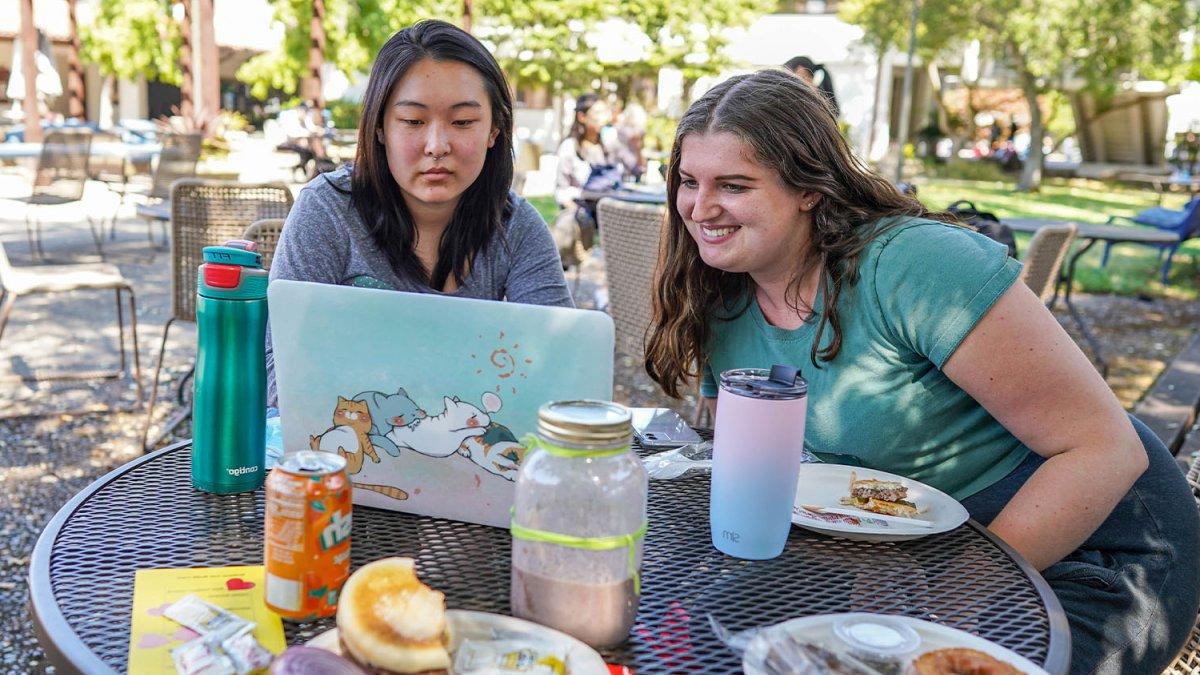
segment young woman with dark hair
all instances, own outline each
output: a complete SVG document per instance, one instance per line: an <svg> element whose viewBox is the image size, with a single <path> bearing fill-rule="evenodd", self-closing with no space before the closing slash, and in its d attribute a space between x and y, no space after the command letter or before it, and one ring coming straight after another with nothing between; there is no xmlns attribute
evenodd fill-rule
<svg viewBox="0 0 1200 675"><path fill-rule="evenodd" d="M510 192L513 174L513 114L509 85L494 58L476 38L447 22L428 20L399 31L383 46L373 65L364 97L356 160L353 166L322 175L303 188L286 222L270 271L270 279L289 279L545 305L571 306L572 302L549 228L531 204ZM268 401L275 406L273 359L268 336Z"/></svg>
<svg viewBox="0 0 1200 675"><path fill-rule="evenodd" d="M668 215L652 299L653 315L647 344L646 369L669 395L679 395L681 384L700 376L702 393L713 408L723 370L784 364L802 366L810 389L804 445L817 456L855 455L863 465L917 479L951 495L1044 574L1065 610L1071 627L1074 673L1158 673L1183 644L1196 618L1200 578L1200 518L1180 469L1156 435L1126 414L1105 383L1046 307L1018 278L1019 267L1002 245L933 214L862 165L851 153L818 90L779 70L732 77L692 104L678 125L668 176Z"/></svg>

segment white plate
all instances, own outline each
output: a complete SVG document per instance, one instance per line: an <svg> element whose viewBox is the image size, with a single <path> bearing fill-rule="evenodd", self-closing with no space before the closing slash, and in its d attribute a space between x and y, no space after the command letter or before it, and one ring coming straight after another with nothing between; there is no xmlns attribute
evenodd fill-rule
<svg viewBox="0 0 1200 675"><path fill-rule="evenodd" d="M579 640L564 633L524 620L504 615L466 610L447 610L446 615L452 642L450 646L452 654L464 639L495 639L498 633L505 639L529 636L564 649L567 655L567 670L572 675L608 675L609 671L602 657L593 649ZM337 628L333 628L318 635L309 641L306 645L341 654Z"/></svg>
<svg viewBox="0 0 1200 675"><path fill-rule="evenodd" d="M877 541L904 541L951 530L963 524L970 517L965 508L953 498L943 492L914 480L881 471L858 467L821 463L806 463L801 465L792 519L794 524L819 533L856 540ZM802 505L848 508L840 503L840 499L849 496L850 472L855 472L858 478L900 481L908 488L908 501L914 502L919 510L917 518L932 523L933 527L908 526L902 523L872 519L870 513L863 510L859 518L832 514L816 514L802 508Z"/></svg>
<svg viewBox="0 0 1200 675"><path fill-rule="evenodd" d="M888 619L905 624L915 630L921 638L921 644L912 655L914 659L930 651L948 648L965 648L974 649L1005 662L1029 675L1048 675L1045 670L1015 652L967 632L918 619L892 615L886 615ZM833 632L834 625L842 620L867 619L881 615L866 613L845 613L822 615L794 619L777 625L798 640L817 644L841 652L845 652L845 645ZM744 665L744 672L748 675L761 675L763 671Z"/></svg>

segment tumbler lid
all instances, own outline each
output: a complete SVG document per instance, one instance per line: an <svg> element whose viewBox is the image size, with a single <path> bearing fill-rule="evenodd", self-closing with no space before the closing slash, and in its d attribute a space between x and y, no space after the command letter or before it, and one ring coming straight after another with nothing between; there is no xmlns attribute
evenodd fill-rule
<svg viewBox="0 0 1200 675"><path fill-rule="evenodd" d="M789 400L807 396L808 382L802 377L800 369L785 365L775 364L770 370L759 368L733 369L722 372L720 378L722 388L735 394L752 398L772 400Z"/></svg>

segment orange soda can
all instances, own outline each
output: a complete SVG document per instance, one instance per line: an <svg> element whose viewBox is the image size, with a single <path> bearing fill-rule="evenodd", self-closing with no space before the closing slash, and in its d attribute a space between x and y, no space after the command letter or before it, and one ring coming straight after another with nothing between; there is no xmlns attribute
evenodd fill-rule
<svg viewBox="0 0 1200 675"><path fill-rule="evenodd" d="M350 485L345 470L346 460L341 456L327 452L301 451L286 455L266 478L265 523L264 529L265 603L271 610L288 620L305 621L334 615L341 589L349 574L352 506Z"/></svg>

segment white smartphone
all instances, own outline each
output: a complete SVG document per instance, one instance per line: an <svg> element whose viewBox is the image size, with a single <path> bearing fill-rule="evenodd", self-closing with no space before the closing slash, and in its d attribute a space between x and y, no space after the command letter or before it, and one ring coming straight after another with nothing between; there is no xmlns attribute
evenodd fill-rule
<svg viewBox="0 0 1200 675"><path fill-rule="evenodd" d="M702 438L674 411L668 408L631 408L633 430L641 445L647 448L672 448L701 442Z"/></svg>

